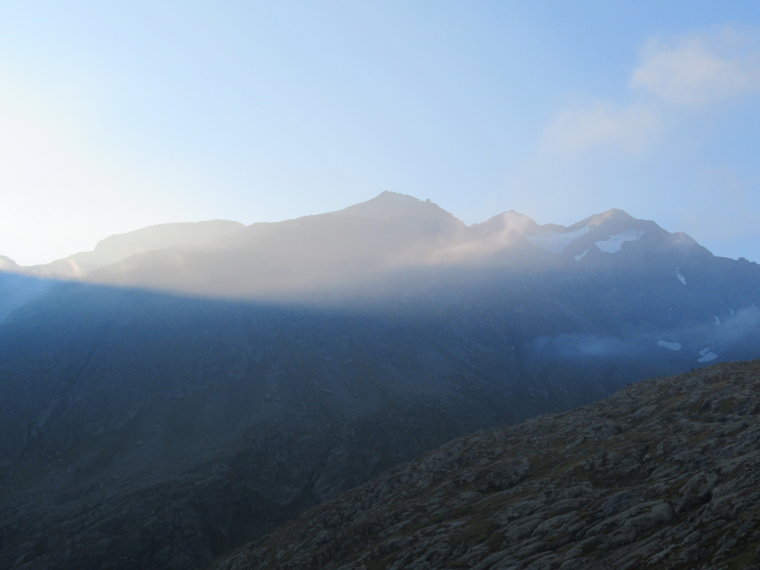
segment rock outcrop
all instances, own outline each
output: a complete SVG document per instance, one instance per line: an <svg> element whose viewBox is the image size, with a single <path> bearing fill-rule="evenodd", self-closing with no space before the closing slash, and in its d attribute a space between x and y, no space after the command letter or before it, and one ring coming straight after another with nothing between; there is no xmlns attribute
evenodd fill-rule
<svg viewBox="0 0 760 570"><path fill-rule="evenodd" d="M760 360L748 363L723 364L678 376L635 383L604 401L563 414L541 417L507 429L460 438L408 464L397 467L370 482L304 514L269 535L216 563L216 570L265 569L402 569L476 568L480 569L669 568L759 568L760 560Z"/></svg>

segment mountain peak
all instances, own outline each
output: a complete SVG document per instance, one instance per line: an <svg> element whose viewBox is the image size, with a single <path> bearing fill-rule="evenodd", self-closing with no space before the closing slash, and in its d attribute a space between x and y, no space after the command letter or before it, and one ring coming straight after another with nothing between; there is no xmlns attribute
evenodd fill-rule
<svg viewBox="0 0 760 570"><path fill-rule="evenodd" d="M633 230L646 231L662 231L660 227L653 221L635 218L625 211L620 209L613 208L604 212L598 213L572 225L567 229L573 229L588 228L593 231L610 232L614 233Z"/></svg>
<svg viewBox="0 0 760 570"><path fill-rule="evenodd" d="M399 200L415 202L419 202L422 201L410 195L405 194L386 190L379 194L371 200Z"/></svg>
<svg viewBox="0 0 760 570"><path fill-rule="evenodd" d="M349 207L334 213L341 215L379 219L386 219L398 215L435 211L439 213L445 211L429 200L423 201L409 195L388 191L383 191L379 195L372 199Z"/></svg>
<svg viewBox="0 0 760 570"><path fill-rule="evenodd" d="M588 218L581 223L591 226L598 226L608 222L628 222L633 221L636 219L622 209L612 208L604 212L596 214Z"/></svg>
<svg viewBox="0 0 760 570"><path fill-rule="evenodd" d="M490 218L484 222L477 224L473 224L472 228L477 234L485 236L488 235L509 233L514 236L524 234L530 231L534 231L537 226L536 222L527 216L514 210L509 210Z"/></svg>

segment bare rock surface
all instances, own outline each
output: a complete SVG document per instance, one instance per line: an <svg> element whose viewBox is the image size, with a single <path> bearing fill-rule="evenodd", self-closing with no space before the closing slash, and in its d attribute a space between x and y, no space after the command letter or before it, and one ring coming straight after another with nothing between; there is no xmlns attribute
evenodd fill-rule
<svg viewBox="0 0 760 570"><path fill-rule="evenodd" d="M541 417L506 429L460 438L410 463L392 469L368 483L298 517L276 531L216 562L213 568L226 570L279 568L284 569L429 569L454 568L509 569L760 568L760 360L747 363L727 363L669 378L659 378L633 384L601 402L559 415Z"/></svg>

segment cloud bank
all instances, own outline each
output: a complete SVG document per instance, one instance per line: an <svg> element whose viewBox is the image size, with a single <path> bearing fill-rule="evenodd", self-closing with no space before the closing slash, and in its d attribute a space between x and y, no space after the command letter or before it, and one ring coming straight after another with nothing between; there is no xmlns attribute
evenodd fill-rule
<svg viewBox="0 0 760 570"><path fill-rule="evenodd" d="M642 50L642 61L633 73L629 86L645 90L670 104L695 108L719 101L760 91L760 42L757 34L743 33L731 28L725 28L712 32L679 37L674 40L650 39Z"/></svg>
<svg viewBox="0 0 760 570"><path fill-rule="evenodd" d="M647 149L665 127L668 113L674 110L696 111L714 103L760 93L760 34L756 31L741 31L730 26L706 32L670 38L654 38L647 41L641 51L639 64L632 72L628 85L629 101L594 100L560 111L545 129L541 149L552 153L570 155L602 147L614 147L626 153L638 153Z"/></svg>

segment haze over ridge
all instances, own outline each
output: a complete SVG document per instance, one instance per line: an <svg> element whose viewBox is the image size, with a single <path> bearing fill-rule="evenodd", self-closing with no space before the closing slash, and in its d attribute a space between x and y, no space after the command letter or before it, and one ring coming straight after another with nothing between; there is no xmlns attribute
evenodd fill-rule
<svg viewBox="0 0 760 570"><path fill-rule="evenodd" d="M546 253L584 255L598 244L613 239L608 247L619 248L613 240L635 241L647 234L646 239L674 239L681 234L669 234L651 221L637 220L621 210L613 209L588 217L568 227L552 224L540 226L528 217L513 211L495 215L484 222L468 226L434 203L387 190L372 199L340 210L272 223L257 223L249 226L221 220L198 223L163 224L103 239L92 252L82 252L46 265L7 269L38 277L77 279L112 285L142 287L186 293L238 298L298 295L310 291L364 287L379 287L378 283L402 268L491 264L505 264L518 268L531 258L542 258Z"/></svg>

